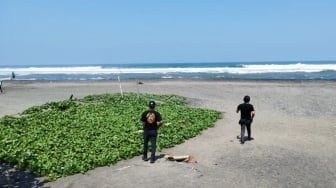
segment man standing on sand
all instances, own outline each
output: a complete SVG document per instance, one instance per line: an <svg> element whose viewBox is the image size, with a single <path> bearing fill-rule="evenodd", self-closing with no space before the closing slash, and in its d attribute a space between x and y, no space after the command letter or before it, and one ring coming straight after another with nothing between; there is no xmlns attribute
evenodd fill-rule
<svg viewBox="0 0 336 188"><path fill-rule="evenodd" d="M13 71L12 74L11 80L15 80L15 73Z"/></svg>
<svg viewBox="0 0 336 188"><path fill-rule="evenodd" d="M0 80L0 88L1 94L3 92L2 87L2 80Z"/></svg>
<svg viewBox="0 0 336 188"><path fill-rule="evenodd" d="M150 160L147 157L148 147L148 143L150 139L151 142L151 153L150 162L153 163L155 162L156 141L157 135L157 131L163 123L162 121L161 114L153 109L155 109L155 101L149 101L149 109L142 113L141 119L143 126L143 131L144 129L143 136L144 140L143 151L143 155L142 160L146 161Z"/></svg>
<svg viewBox="0 0 336 188"><path fill-rule="evenodd" d="M238 105L236 112L239 113L239 112L241 113L241 117L240 118L239 123L241 126L241 133L240 140L241 144L244 144L245 127L246 127L248 134L248 140L252 140L251 133L251 126L253 119L255 115L255 111L253 105L248 102L250 102L250 98L249 96L245 96L243 100L244 100L244 103Z"/></svg>

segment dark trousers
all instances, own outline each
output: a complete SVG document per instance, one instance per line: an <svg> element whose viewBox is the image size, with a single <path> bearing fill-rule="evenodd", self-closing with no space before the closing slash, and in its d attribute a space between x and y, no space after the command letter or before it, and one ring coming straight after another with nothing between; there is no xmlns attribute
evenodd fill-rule
<svg viewBox="0 0 336 188"><path fill-rule="evenodd" d="M143 135L144 139L143 152L143 157L146 158L147 158L148 146L148 142L151 141L151 160L155 160L156 143L157 134L157 130L144 130L144 134Z"/></svg>
<svg viewBox="0 0 336 188"><path fill-rule="evenodd" d="M241 124L241 137L240 137L243 142L244 140L245 130L245 126L246 127L248 135L249 140L251 137L251 123L243 123L245 124Z"/></svg>

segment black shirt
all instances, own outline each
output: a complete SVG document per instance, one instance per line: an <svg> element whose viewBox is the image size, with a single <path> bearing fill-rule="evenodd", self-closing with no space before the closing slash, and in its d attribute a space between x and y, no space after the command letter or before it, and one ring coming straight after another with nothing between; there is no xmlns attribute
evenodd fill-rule
<svg viewBox="0 0 336 188"><path fill-rule="evenodd" d="M246 119L250 120L252 119L251 114L252 111L255 111L253 105L252 105L248 103L243 103L239 105L238 105L237 109L237 113L239 110L241 113L241 119Z"/></svg>
<svg viewBox="0 0 336 188"><path fill-rule="evenodd" d="M141 121L145 123L145 125L144 129L147 130L156 130L158 127L157 122L158 122L162 121L161 114L159 112L152 110L148 110L144 112L143 112L141 117ZM153 123L150 123L148 120L148 114L150 113L154 113L155 115L155 119Z"/></svg>

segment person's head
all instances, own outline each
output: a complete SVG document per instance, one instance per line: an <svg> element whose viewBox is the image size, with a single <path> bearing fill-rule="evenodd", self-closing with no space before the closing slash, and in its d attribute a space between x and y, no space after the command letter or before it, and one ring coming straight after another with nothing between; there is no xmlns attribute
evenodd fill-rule
<svg viewBox="0 0 336 188"><path fill-rule="evenodd" d="M154 109L156 104L155 101L151 100L150 102L149 100L149 107L150 109Z"/></svg>
<svg viewBox="0 0 336 188"><path fill-rule="evenodd" d="M243 99L245 103L251 102L250 101L250 96L247 95L243 97L245 98Z"/></svg>

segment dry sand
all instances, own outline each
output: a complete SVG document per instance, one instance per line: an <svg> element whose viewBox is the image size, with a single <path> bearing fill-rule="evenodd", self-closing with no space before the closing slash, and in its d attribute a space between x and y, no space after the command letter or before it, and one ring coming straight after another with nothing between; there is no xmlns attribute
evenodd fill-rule
<svg viewBox="0 0 336 188"><path fill-rule="evenodd" d="M196 164L167 161L161 157L153 164L141 161L141 156L109 166L97 168L84 174L79 174L59 179L53 182L45 183L41 182L43 178L36 177L27 172L14 170L3 164L1 168L0 186L34 187L38 186L45 187L153 187L336 187L336 82L332 81L225 81L190 80L143 80L144 84L139 85L134 81L122 81L123 92L134 92L164 94L175 94L187 97L191 106L214 109L223 112L224 118L218 121L215 127L202 132L202 134L185 142L173 148L165 149L157 154L171 153L177 155L192 155L198 160ZM68 99L72 93L77 99L91 94L120 92L118 82L111 81L44 82L26 81L8 81L3 83L4 87L4 93L0 94L0 116L16 114L31 106L53 101ZM256 116L252 126L252 134L254 140L241 145L236 138L240 130L238 123L239 116L235 111L245 94L251 95L251 103L255 106Z"/></svg>

